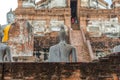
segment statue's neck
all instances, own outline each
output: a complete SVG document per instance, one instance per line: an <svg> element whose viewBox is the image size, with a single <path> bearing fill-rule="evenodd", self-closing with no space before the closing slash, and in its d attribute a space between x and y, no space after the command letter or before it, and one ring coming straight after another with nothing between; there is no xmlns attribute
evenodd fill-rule
<svg viewBox="0 0 120 80"><path fill-rule="evenodd" d="M60 42L65 42L65 39L60 39Z"/></svg>
<svg viewBox="0 0 120 80"><path fill-rule="evenodd" d="M66 37L61 36L63 37L60 36L59 38L60 42L66 41L65 38Z"/></svg>
<svg viewBox="0 0 120 80"><path fill-rule="evenodd" d="M64 40L62 40L58 43L66 43L66 41Z"/></svg>

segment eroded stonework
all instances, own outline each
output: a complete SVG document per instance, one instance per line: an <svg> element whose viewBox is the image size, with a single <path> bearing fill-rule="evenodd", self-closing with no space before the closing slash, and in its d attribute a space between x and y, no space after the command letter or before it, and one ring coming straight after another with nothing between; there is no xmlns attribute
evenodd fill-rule
<svg viewBox="0 0 120 80"><path fill-rule="evenodd" d="M35 21L31 21L31 23L34 27L33 30L34 34L38 34L39 36L40 33L45 31L46 25L46 21L37 21L33 20Z"/></svg>
<svg viewBox="0 0 120 80"><path fill-rule="evenodd" d="M26 8L29 7L35 7L35 0L25 0L22 5L22 6Z"/></svg>
<svg viewBox="0 0 120 80"><path fill-rule="evenodd" d="M30 30L30 25L27 24L29 23L25 20L18 20L18 21L12 24L9 32L9 37L8 44L10 47L12 55L12 57L27 56L33 56L33 34L34 33L30 32L29 28Z"/></svg>
<svg viewBox="0 0 120 80"><path fill-rule="evenodd" d="M103 44L104 44L105 40L103 40L103 43L100 40L100 45L97 45L94 49L93 46L99 43L94 40L97 40L97 37L102 37L105 35L103 34L108 34L108 36L110 31L110 34L115 32L119 32L119 25L114 25L114 23L117 24L115 23L119 24L120 20L119 13L119 9L107 9L108 4L103 0L94 1L92 0L67 0L66 3L66 7L59 7L61 8L55 7L50 9L46 8L39 8L42 4L52 4L47 0L42 0L36 3L36 4L38 8L35 7L30 7L26 8L21 5L23 2L23 0L18 0L18 7L15 11L16 17L19 18L26 19L32 22L33 22L35 33L36 34L45 34L41 36L44 36L47 34L52 33L51 30L52 29L54 33L54 31L58 31L59 27L58 26L59 23L65 24L68 30L68 35L70 38L70 43L76 47L78 60L80 62L87 62L93 60L94 58L91 59L91 56L96 57L96 48L99 50L97 47L97 46L101 48L102 46L101 43ZM100 49L100 51L99 53L98 51L98 56L100 52L100 54L100 55L105 52L106 53L106 48L108 50L109 50L114 47L108 47L108 46L104 49ZM113 25L111 26L112 23L111 19L113 19L116 18L118 19L117 22L113 22ZM97 22L96 26L90 25L89 26L90 22L94 22L94 24ZM117 42L113 40L113 42L109 44L111 44L115 44L113 45L115 46ZM90 37L95 37L93 41L91 41ZM49 38L48 40L46 36L46 42L49 42ZM105 46L108 45L108 43L105 43ZM71 13L75 13L77 15L75 15ZM114 33L117 35L120 33ZM34 21L36 21L35 24L34 26ZM37 38L40 37L40 36L37 36ZM98 24L100 23L104 23L102 24ZM103 24L105 23L106 23L104 26ZM109 25L108 27L107 24L109 24ZM107 51L108 52L110 53L110 51ZM112 27L111 29L109 28ZM91 44L94 43L96 44ZM48 45L51 46L53 45ZM75 3L75 7L74 5ZM75 10L76 8L76 12ZM72 19L71 17L72 15ZM108 23L106 22L110 22ZM38 26L39 24L39 28ZM108 37L107 39L109 39ZM37 44L36 46L38 46ZM42 45L41 47L43 47ZM73 17L74 16L76 17ZM42 22L43 21L45 22ZM113 27L114 26L116 27ZM76 31L77 30L79 31Z"/></svg>

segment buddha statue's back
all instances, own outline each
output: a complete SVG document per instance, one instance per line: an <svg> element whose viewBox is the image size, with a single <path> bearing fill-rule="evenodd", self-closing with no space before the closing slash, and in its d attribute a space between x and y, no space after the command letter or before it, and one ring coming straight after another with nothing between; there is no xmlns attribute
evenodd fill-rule
<svg viewBox="0 0 120 80"><path fill-rule="evenodd" d="M50 48L48 61L51 62L77 62L77 60L76 51L74 47L66 43L65 39L66 37L66 33L64 27L65 26L61 26L61 31L60 29L59 36L60 42L58 44L51 47Z"/></svg>

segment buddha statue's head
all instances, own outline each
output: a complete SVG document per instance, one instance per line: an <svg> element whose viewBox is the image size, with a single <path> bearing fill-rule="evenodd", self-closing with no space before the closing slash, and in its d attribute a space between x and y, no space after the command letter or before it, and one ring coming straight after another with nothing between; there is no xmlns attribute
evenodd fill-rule
<svg viewBox="0 0 120 80"><path fill-rule="evenodd" d="M13 12L11 8L10 10L7 14L7 22L8 24L14 22L15 18L15 14Z"/></svg>
<svg viewBox="0 0 120 80"><path fill-rule="evenodd" d="M59 37L60 41L65 41L66 37L66 33L65 30L64 25L62 25L60 26Z"/></svg>

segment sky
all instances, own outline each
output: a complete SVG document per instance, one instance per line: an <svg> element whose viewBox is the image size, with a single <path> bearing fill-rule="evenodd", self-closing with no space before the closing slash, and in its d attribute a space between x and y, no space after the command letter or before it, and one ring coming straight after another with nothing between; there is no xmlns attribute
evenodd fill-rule
<svg viewBox="0 0 120 80"><path fill-rule="evenodd" d="M0 0L0 24L3 25L7 23L6 18L6 13L10 11L11 7L13 11L14 10L16 9L18 4L17 1L18 0ZM104 0L106 1L110 4L111 4L111 0ZM40 0L35 0L38 1Z"/></svg>

